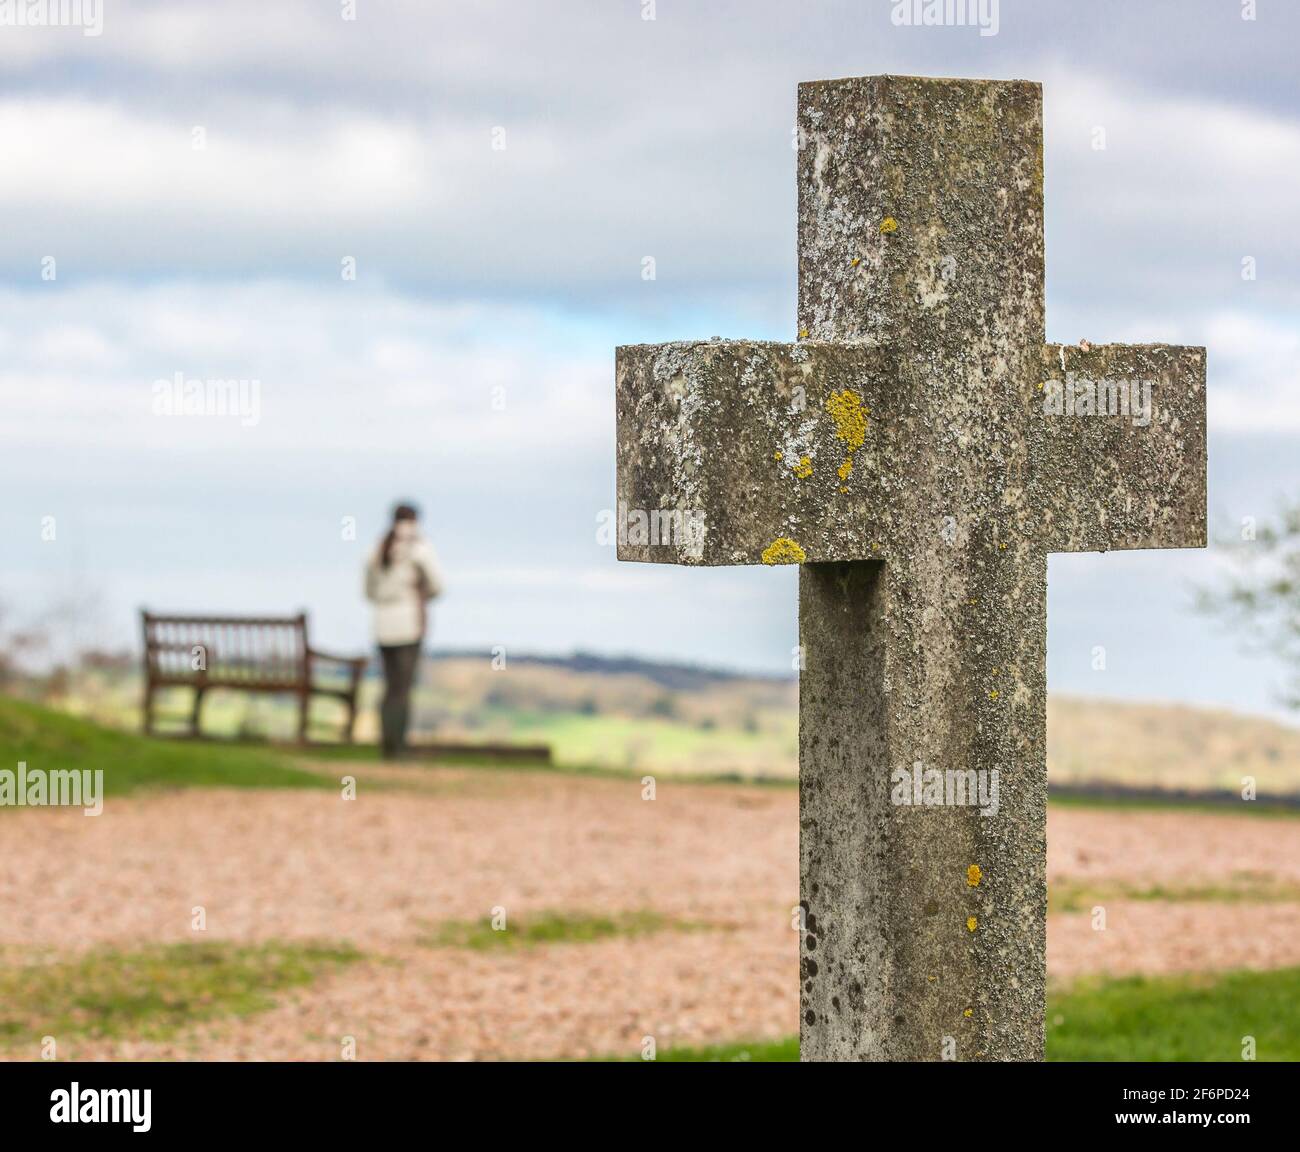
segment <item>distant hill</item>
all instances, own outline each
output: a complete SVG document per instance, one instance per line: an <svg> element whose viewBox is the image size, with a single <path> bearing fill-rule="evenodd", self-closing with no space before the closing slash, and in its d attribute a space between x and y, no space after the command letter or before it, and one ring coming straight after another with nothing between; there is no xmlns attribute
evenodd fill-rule
<svg viewBox="0 0 1300 1152"><path fill-rule="evenodd" d="M793 779L798 763L798 680L792 675L752 676L730 670L579 652L566 656L509 654L505 670L494 670L489 651L435 651L425 663L415 695L415 724L420 733L442 737L549 743L558 762L626 770ZM1188 706L1051 695L1048 702L1048 760L1050 781L1058 785L1101 785L1240 794L1245 778L1252 778L1260 795L1300 795L1300 728L1257 716ZM204 718L212 734L249 734L289 740L297 728L291 699L212 693ZM60 705L118 727L135 728L139 722L139 672L100 668L73 688ZM358 738L375 739L380 681L373 675L364 686ZM183 714L190 704L187 691L164 706Z"/></svg>
<svg viewBox="0 0 1300 1152"><path fill-rule="evenodd" d="M1300 729L1265 718L1222 710L1172 704L1134 703L1117 700L1052 696L1048 703L1048 755L1050 780L1057 783L1104 782L1165 789L1228 790L1239 794L1247 777L1254 779L1259 793L1300 794Z"/></svg>
<svg viewBox="0 0 1300 1152"><path fill-rule="evenodd" d="M581 653L568 657L509 657L509 675L493 672L485 653L441 653L430 667L428 699L437 700L429 726L443 728L476 716L496 737L551 740L558 757L614 767L653 767L662 771L735 771L745 775L792 776L797 772L798 680L793 676L754 677L727 671ZM1048 760L1050 780L1057 784L1097 784L1239 793L1246 778L1253 778L1259 793L1300 795L1300 729L1258 716L1187 706L1052 695L1048 703Z"/></svg>

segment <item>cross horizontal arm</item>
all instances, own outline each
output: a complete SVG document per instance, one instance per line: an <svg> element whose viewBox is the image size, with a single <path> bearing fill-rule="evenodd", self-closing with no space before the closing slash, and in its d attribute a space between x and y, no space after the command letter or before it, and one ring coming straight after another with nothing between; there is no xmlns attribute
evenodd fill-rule
<svg viewBox="0 0 1300 1152"><path fill-rule="evenodd" d="M1087 348L1045 345L1035 404L1039 418L1030 420L1031 456L1046 550L1066 552L1206 546L1206 428L1204 348L1157 345L1101 345Z"/></svg>

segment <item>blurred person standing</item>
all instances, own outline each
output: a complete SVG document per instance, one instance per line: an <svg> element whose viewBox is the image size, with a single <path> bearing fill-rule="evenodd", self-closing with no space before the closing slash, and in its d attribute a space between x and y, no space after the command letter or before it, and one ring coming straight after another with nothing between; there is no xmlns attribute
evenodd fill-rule
<svg viewBox="0 0 1300 1152"><path fill-rule="evenodd" d="M386 759L398 758L404 751L410 711L410 694L415 682L423 643L428 629L428 604L444 590L434 549L418 528L418 510L410 504L400 504L394 508L392 524L367 563L365 573L365 596L374 606L374 635L382 658L385 686L381 707L382 756Z"/></svg>

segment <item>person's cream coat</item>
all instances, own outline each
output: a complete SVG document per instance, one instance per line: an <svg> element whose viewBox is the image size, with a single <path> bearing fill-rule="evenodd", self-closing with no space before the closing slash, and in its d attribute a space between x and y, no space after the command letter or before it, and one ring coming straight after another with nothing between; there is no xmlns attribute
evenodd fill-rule
<svg viewBox="0 0 1300 1152"><path fill-rule="evenodd" d="M443 583L434 550L412 521L397 523L395 537L388 568L381 567L380 556L382 542L368 561L365 573L365 595L374 605L373 629L375 640L384 647L421 642L426 630L426 603L442 593Z"/></svg>

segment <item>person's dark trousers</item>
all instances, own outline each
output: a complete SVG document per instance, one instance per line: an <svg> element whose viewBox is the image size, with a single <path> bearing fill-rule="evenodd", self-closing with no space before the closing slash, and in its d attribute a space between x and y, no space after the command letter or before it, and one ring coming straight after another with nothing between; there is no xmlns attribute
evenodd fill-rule
<svg viewBox="0 0 1300 1152"><path fill-rule="evenodd" d="M410 694L416 678L422 644L418 643L380 647L385 679L385 690L381 706L382 752L385 759L398 757L404 749L409 718Z"/></svg>

